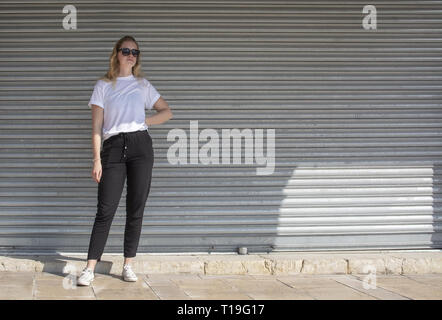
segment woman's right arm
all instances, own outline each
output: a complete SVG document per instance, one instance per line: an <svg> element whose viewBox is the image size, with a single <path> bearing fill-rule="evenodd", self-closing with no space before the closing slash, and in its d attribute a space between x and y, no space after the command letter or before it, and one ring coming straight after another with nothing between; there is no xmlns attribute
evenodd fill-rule
<svg viewBox="0 0 442 320"><path fill-rule="evenodd" d="M101 141L101 137L104 115L104 109L98 106L93 104L92 107L92 137L93 159L93 170L92 175L96 182L99 182L101 178L101 161L100 157Z"/></svg>

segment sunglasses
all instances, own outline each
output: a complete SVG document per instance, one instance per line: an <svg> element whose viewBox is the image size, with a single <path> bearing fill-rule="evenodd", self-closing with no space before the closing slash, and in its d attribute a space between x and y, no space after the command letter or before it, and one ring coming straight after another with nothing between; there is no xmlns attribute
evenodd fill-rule
<svg viewBox="0 0 442 320"><path fill-rule="evenodd" d="M119 49L118 50L118 51L122 51L123 56L129 56L131 52L133 56L136 57L140 54L140 50L134 49L125 48L121 48Z"/></svg>

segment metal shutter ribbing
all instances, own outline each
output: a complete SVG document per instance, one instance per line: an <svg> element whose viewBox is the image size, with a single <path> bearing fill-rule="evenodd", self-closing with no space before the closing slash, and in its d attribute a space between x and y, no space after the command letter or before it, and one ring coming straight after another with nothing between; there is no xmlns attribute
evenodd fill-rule
<svg viewBox="0 0 442 320"><path fill-rule="evenodd" d="M1 46L0 51L1 110L0 207L0 244L2 252L23 253L86 252L96 209L96 185L90 176L90 111L87 105L95 81L107 68L107 60L114 41L126 34L134 35L143 50L143 71L173 108L174 119L163 125L151 127L155 151L155 165L151 193L147 202L139 252L180 252L235 251L238 246L247 246L250 251L412 248L440 248L442 243L440 183L441 179L441 83L442 75L441 52L441 1L376 1L378 30L366 31L361 28L363 1L334 2L322 1L170 1L158 3L154 1L71 1L77 7L78 29L73 31L62 30L63 1L4 1L0 4ZM256 165L192 165L172 166L166 162L167 134L173 127L188 130L190 120L198 120L199 129L252 128L276 129L276 169L271 176L256 176ZM125 217L125 189L104 252L122 252Z"/></svg>

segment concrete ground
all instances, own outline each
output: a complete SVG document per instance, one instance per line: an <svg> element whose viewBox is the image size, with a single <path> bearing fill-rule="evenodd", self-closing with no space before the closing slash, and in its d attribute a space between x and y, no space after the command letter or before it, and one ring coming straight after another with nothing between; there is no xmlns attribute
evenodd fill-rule
<svg viewBox="0 0 442 320"><path fill-rule="evenodd" d="M442 299L442 250L409 250L403 251L316 252L312 253L300 252L238 255L234 254L197 254L183 255L139 254L131 263L134 271L140 278L135 284L123 281L121 275L123 260L122 255L112 254L103 255L95 270L95 279L90 287L75 286L77 277L86 265L86 254L59 254L51 256L26 256L6 255L0 256L0 299L138 299L161 300L265 300L366 299L396 300L403 299Z"/></svg>
<svg viewBox="0 0 442 320"><path fill-rule="evenodd" d="M124 282L119 273L95 274L95 279L90 287L76 286L76 275L72 273L68 274L39 271L2 271L0 275L0 300L49 300L78 299L107 300L120 299L165 300L285 300L327 300L332 299L371 300L375 299L386 300L442 299L442 274L386 275L353 274L307 275L303 274L289 275L215 275L193 274L155 274L137 273L139 279L136 283Z"/></svg>

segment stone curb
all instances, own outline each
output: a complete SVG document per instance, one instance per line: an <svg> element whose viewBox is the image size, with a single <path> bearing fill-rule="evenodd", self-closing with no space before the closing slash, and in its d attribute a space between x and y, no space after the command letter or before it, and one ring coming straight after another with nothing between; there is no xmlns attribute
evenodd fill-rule
<svg viewBox="0 0 442 320"><path fill-rule="evenodd" d="M226 254L174 255L139 254L132 262L133 270L138 273L157 274L193 274L216 275L272 275L321 274L395 274L399 275L414 274L442 273L442 251L430 252L411 252L345 253L341 252L335 253L282 253L235 255ZM0 256L0 271L31 271L57 273L77 273L85 267L87 257L83 255L64 254L51 256ZM103 255L101 261L97 264L95 272L105 274L120 274L122 269L123 259L122 255Z"/></svg>

